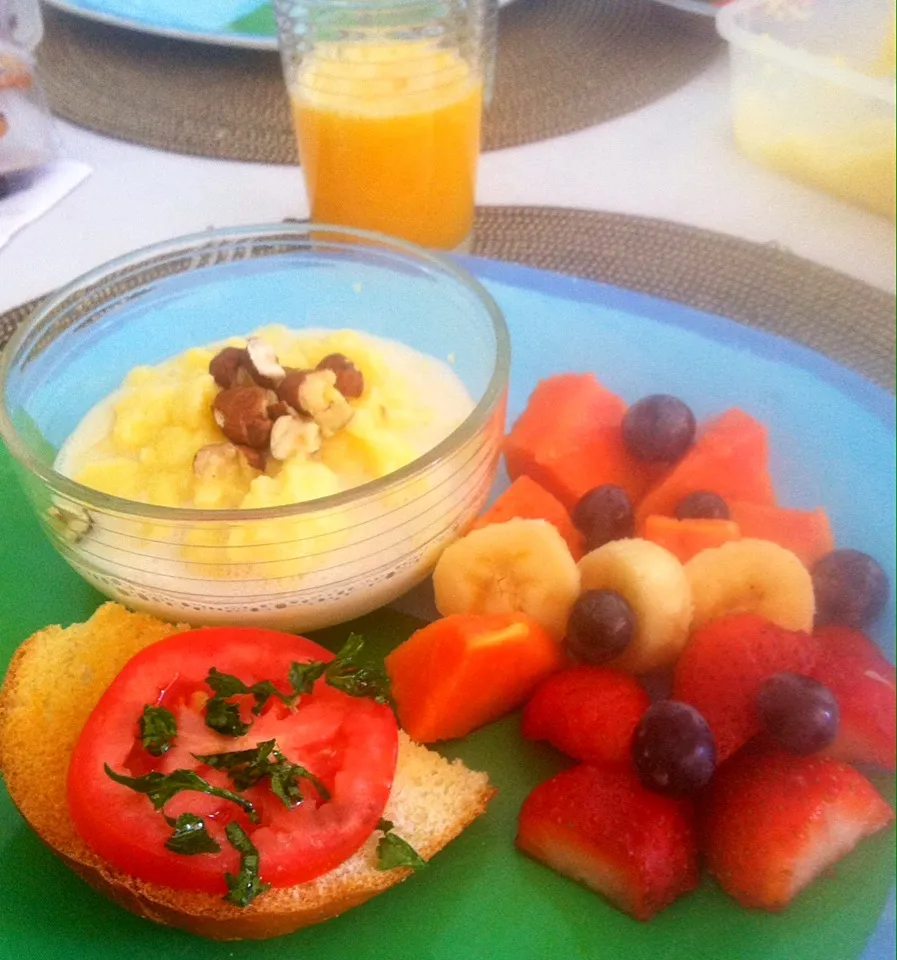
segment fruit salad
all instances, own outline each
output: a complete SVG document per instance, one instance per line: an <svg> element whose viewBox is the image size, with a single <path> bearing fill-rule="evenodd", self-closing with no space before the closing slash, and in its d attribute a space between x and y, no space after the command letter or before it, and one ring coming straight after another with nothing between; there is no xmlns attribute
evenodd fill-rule
<svg viewBox="0 0 897 960"><path fill-rule="evenodd" d="M767 428L743 410L730 408L700 425L682 399L654 394L628 406L589 374L562 374L540 382L503 444L510 484L467 534L444 551L433 574L435 602L443 618L417 632L387 658L400 721L425 741L455 738L522 706L521 737L547 742L574 765L534 788L519 811L516 845L523 853L590 887L637 920L647 920L698 886L702 865L734 900L745 907L781 910L861 841L891 825L895 815L865 773L895 770L895 669L864 632L882 616L891 585L874 557L835 543L825 509L800 510L778 503L769 471Z"/></svg>

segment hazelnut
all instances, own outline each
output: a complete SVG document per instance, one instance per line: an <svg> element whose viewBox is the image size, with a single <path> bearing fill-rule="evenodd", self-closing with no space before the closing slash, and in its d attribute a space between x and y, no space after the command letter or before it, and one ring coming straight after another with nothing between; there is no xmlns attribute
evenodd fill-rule
<svg viewBox="0 0 897 960"><path fill-rule="evenodd" d="M276 393L279 399L298 412L301 412L301 403L299 395L299 389L302 383L311 371L305 370L291 369L286 372L284 379L280 382L276 388Z"/></svg>
<svg viewBox="0 0 897 960"><path fill-rule="evenodd" d="M264 472L267 465L268 455L265 451L242 445L236 445L235 448L246 462L249 467L260 472Z"/></svg>
<svg viewBox="0 0 897 960"><path fill-rule="evenodd" d="M246 360L246 368L254 380L261 386L272 389L285 378L286 372L278 362L276 354L272 345L258 337L250 337L247 342L245 354Z"/></svg>
<svg viewBox="0 0 897 960"><path fill-rule="evenodd" d="M269 393L262 387L234 386L219 393L215 398L213 406L214 419L225 435L232 443L262 450L267 446L271 431L272 423L268 415Z"/></svg>
<svg viewBox="0 0 897 960"><path fill-rule="evenodd" d="M193 464L193 471L198 476L209 479L217 479L222 471L242 459L247 465L256 470L263 471L265 467L266 456L264 452L247 447L235 445L229 442L206 445L198 450L194 457Z"/></svg>
<svg viewBox="0 0 897 960"><path fill-rule="evenodd" d="M309 414L319 426L325 438L333 435L350 421L354 412L343 395L336 388L336 374L329 368L308 373L300 383L298 391L301 410Z"/></svg>
<svg viewBox="0 0 897 960"><path fill-rule="evenodd" d="M211 444L201 447L196 453L193 460L193 471L197 476L209 479L216 479L227 466L235 462L238 456L237 448L229 442Z"/></svg>
<svg viewBox="0 0 897 960"><path fill-rule="evenodd" d="M230 346L222 349L210 362L208 370L217 385L225 389L237 384L239 375L245 356L244 350Z"/></svg>
<svg viewBox="0 0 897 960"><path fill-rule="evenodd" d="M321 431L318 425L312 421L298 419L290 415L278 418L274 423L271 434L271 455L275 460L283 461L294 455L308 456L318 451L321 445Z"/></svg>
<svg viewBox="0 0 897 960"><path fill-rule="evenodd" d="M317 366L317 370L330 369L336 374L336 387L345 398L358 398L364 393L364 378L362 372L345 355L338 353L327 355Z"/></svg>
<svg viewBox="0 0 897 960"><path fill-rule="evenodd" d="M275 423L279 418L286 416L291 416L293 412L292 408L282 400L276 400L269 402L267 410L269 418Z"/></svg>

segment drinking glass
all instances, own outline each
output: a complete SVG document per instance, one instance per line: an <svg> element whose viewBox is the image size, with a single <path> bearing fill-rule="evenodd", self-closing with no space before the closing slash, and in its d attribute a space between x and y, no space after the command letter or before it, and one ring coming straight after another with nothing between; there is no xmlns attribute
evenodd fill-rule
<svg viewBox="0 0 897 960"><path fill-rule="evenodd" d="M432 248L464 249L471 235L484 92L490 83L494 53L497 0L275 0L280 48L312 221L374 230Z"/></svg>

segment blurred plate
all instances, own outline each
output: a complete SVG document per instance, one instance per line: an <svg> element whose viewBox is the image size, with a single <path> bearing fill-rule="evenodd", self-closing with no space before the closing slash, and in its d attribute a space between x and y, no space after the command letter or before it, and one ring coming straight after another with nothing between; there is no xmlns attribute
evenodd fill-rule
<svg viewBox="0 0 897 960"><path fill-rule="evenodd" d="M277 50L276 25L271 0L42 0L48 5L78 16L98 22L160 36L230 47L269 50ZM514 0L497 0L501 7Z"/></svg>

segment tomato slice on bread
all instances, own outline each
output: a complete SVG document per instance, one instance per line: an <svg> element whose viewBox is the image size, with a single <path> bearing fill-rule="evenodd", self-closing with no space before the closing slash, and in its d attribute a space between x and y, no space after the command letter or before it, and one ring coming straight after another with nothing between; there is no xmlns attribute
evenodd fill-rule
<svg viewBox="0 0 897 960"><path fill-rule="evenodd" d="M261 881L279 888L305 882L332 870L354 853L377 828L392 786L398 747L397 724L389 706L364 696L352 696L320 679L290 705L276 695L268 697L256 715L257 699L247 694L228 697L248 729L239 736L225 735L206 725L208 702L216 694L206 681L211 669L239 678L247 687L269 681L284 695L295 693L288 680L291 664L333 660L333 654L308 639L268 630L230 627L198 630L172 636L146 648L129 661L103 695L80 734L69 769L66 794L71 818L81 837L109 864L139 879L176 888L224 894L227 889L225 874L237 874L242 857L225 836L226 825L236 820L258 852ZM254 749L273 738L280 755L312 775L301 780L301 801L289 805L273 791L268 776L240 790L226 769L216 769L196 757ZM110 777L106 766L121 777L139 778L154 772L192 771L216 788L238 794L255 809L251 816L233 800L188 788L172 795L158 811L149 797ZM166 848L175 819L187 812L202 819L208 834L221 849L187 855ZM156 757L142 745L140 719L145 706L163 707L175 717L177 731L167 750Z"/></svg>

